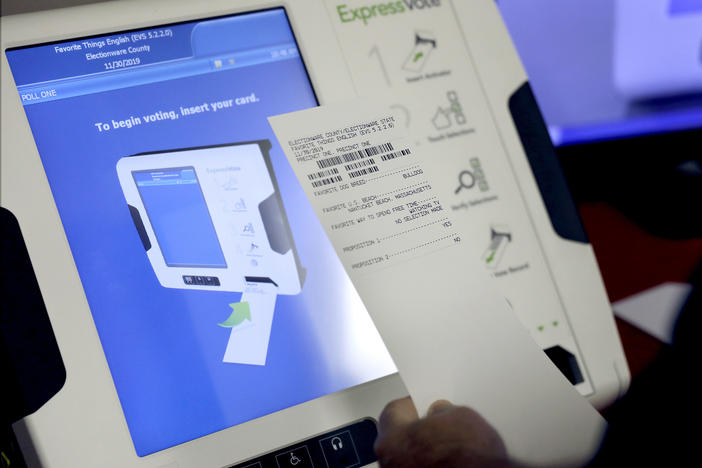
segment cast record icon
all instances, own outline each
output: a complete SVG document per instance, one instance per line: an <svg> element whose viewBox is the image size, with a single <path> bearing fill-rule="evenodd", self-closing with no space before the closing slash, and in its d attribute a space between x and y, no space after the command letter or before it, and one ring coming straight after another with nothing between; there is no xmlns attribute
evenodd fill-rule
<svg viewBox="0 0 702 468"><path fill-rule="evenodd" d="M489 245L481 257L488 269L496 269L499 265L501 261L508 244L512 242L512 234L509 230L509 227L504 225L492 225L490 231L490 240Z"/></svg>

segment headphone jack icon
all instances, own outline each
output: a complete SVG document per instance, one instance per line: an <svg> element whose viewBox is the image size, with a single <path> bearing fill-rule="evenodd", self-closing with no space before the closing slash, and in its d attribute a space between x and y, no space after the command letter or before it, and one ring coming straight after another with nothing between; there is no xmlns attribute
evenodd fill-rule
<svg viewBox="0 0 702 468"><path fill-rule="evenodd" d="M343 443L340 437L335 437L331 439L331 445L334 451L338 451L342 449L343 449Z"/></svg>

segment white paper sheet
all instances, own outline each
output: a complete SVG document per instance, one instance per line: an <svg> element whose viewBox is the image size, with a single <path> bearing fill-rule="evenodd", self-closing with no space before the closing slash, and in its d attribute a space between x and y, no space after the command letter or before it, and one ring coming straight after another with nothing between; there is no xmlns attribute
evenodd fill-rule
<svg viewBox="0 0 702 468"><path fill-rule="evenodd" d="M692 285L685 283L666 282L620 300L612 304L615 315L623 319L667 344L672 344L675 324L682 307L692 290Z"/></svg>
<svg viewBox="0 0 702 468"><path fill-rule="evenodd" d="M264 366L266 361L277 294L277 288L274 284L247 282L241 301L247 303L249 307L249 316L239 324L233 327L230 336L222 362L256 365Z"/></svg>
<svg viewBox="0 0 702 468"><path fill-rule="evenodd" d="M504 439L511 456L523 462L561 465L585 462L600 441L604 420L573 388L539 348L492 285L485 271L467 255L462 243L473 242L458 231L432 183L432 154L420 154L403 132L388 103L361 100L272 117L269 120L295 172L391 354L421 415L435 399L444 398L476 409L497 428Z"/></svg>

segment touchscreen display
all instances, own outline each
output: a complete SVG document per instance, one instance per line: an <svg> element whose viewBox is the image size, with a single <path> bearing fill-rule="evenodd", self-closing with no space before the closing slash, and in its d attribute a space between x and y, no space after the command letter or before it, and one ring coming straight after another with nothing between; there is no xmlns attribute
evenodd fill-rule
<svg viewBox="0 0 702 468"><path fill-rule="evenodd" d="M137 454L143 456L395 372L394 364L329 242L267 122L267 117L318 105L284 8L267 10L5 50L79 274ZM125 197L116 167L120 159L135 160L131 155L250 142L270 141L270 166L280 195L256 201L231 191L249 184L218 171L208 183L228 186L217 190L204 191L206 174L195 171L200 161L132 170L130 174L143 204L151 244L158 243L165 261L163 276L176 272L174 285L162 285L144 249L148 247ZM267 250L283 259L277 263L256 253L279 234L261 231L283 225L304 270L288 272L300 287L276 294L276 284L261 282L282 272L262 272L261 278L246 278L246 291L225 290L209 280L235 270L228 256L268 268L290 268L292 251ZM227 227L221 210L231 210L231 220L243 219L242 210L258 210L258 219L274 220L263 226L251 221ZM250 327L259 312L268 307L264 333ZM259 364L243 364L254 351L262 359ZM221 241L236 238L241 252Z"/></svg>
<svg viewBox="0 0 702 468"><path fill-rule="evenodd" d="M223 268L227 266L194 169L190 167L150 171L134 171L132 174L167 266L191 267L196 266Z"/></svg>

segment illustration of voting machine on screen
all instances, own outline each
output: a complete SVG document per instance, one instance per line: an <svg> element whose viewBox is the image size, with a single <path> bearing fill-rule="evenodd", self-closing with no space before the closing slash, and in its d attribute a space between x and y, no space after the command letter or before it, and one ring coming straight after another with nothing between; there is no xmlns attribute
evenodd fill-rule
<svg viewBox="0 0 702 468"><path fill-rule="evenodd" d="M117 173L134 223L156 277L162 286L171 288L242 292L241 300L230 304L232 313L220 326L233 329L223 358L224 362L261 365L265 364L277 294L295 295L301 291L305 273L298 257L269 156L271 142L264 140L252 142L144 153L122 158L117 162Z"/></svg>

